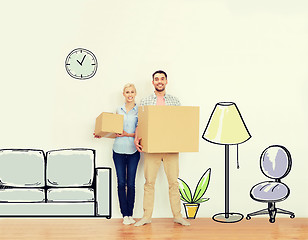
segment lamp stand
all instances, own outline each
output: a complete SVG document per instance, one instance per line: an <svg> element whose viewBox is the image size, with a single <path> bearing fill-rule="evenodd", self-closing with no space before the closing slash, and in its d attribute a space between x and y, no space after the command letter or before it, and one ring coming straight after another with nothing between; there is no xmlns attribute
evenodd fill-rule
<svg viewBox="0 0 308 240"><path fill-rule="evenodd" d="M241 221L243 219L243 215L240 213L230 213L229 210L229 145L225 145L225 211L224 213L220 213L216 214L211 218L215 221L223 223L233 223Z"/></svg>

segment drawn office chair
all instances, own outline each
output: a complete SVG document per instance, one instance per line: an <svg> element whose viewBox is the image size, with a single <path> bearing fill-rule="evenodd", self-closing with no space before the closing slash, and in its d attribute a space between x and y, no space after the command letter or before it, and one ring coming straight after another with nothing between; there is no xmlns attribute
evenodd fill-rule
<svg viewBox="0 0 308 240"><path fill-rule="evenodd" d="M275 217L277 213L286 214L290 215L290 218L295 218L295 213L281 209L275 207L276 203L285 200L289 196L290 190L287 185L281 182L281 179L288 175L291 169L292 161L291 156L289 152L285 147L278 145L270 146L263 151L260 158L260 165L262 173L275 181L268 181L262 182L253 186L250 192L251 198L257 201L262 202L268 203L268 208L264 209L251 213L247 214L246 219L250 220L252 216L267 214L269 214L269 222L274 223L275 221Z"/></svg>

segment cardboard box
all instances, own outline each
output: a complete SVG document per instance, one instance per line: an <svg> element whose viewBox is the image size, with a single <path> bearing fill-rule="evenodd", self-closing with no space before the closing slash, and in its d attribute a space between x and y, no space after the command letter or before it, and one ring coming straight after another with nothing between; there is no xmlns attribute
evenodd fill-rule
<svg viewBox="0 0 308 240"><path fill-rule="evenodd" d="M187 152L199 152L199 107L179 106L140 106L138 109L138 137L142 137L141 143L144 152L149 153Z"/></svg>
<svg viewBox="0 0 308 240"><path fill-rule="evenodd" d="M114 138L116 137L116 133L123 133L123 127L124 115L105 112L103 112L96 118L95 129L95 134L98 136L110 138Z"/></svg>

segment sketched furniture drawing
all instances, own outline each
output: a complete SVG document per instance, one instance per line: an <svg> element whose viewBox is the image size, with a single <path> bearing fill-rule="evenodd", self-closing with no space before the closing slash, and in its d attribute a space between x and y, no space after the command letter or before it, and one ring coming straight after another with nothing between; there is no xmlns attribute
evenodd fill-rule
<svg viewBox="0 0 308 240"><path fill-rule="evenodd" d="M21 149L4 149L0 150L0 217L71 217L89 217L93 216L111 218L111 169L107 167L95 168L95 150L89 149L76 148L74 149L65 149L49 151L45 153L41 150Z"/></svg>
<svg viewBox="0 0 308 240"><path fill-rule="evenodd" d="M270 219L268 220L272 223L275 223L275 218L277 213L285 214L290 215L290 218L294 218L295 216L294 212L287 211L276 207L276 203L285 200L289 196L290 190L287 185L281 182L281 179L288 175L291 169L292 161L291 156L289 152L285 147L278 145L270 146L263 151L260 158L260 165L262 173L269 178L273 179L273 181L268 181L262 182L253 186L250 192L251 198L257 201L261 202L268 203L268 208L251 213L247 214L246 220L250 220L252 216L267 214L269 214Z"/></svg>
<svg viewBox="0 0 308 240"><path fill-rule="evenodd" d="M230 169L230 145L237 145L237 151L238 149L238 144L241 144L249 140L251 136L237 107L235 103L231 102L218 102L215 106L204 132L202 138L207 141L215 144L224 145L225 147L225 162L224 166L225 174L225 208L224 212L215 214L212 218L215 221L222 223L233 223L241 221L245 215L237 212L230 212Z"/></svg>

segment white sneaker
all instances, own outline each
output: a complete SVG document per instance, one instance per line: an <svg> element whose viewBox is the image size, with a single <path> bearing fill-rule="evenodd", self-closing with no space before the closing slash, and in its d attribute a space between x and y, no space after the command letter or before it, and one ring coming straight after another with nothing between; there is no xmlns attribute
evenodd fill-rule
<svg viewBox="0 0 308 240"><path fill-rule="evenodd" d="M141 226L151 223L151 219L142 218L142 219L138 221L138 222L133 225L137 227Z"/></svg>
<svg viewBox="0 0 308 240"><path fill-rule="evenodd" d="M137 222L132 218L134 217L130 216L128 217L131 224L133 224Z"/></svg>
<svg viewBox="0 0 308 240"><path fill-rule="evenodd" d="M128 225L132 224L130 221L129 217L127 216L126 215L123 219L123 223L124 225Z"/></svg>
<svg viewBox="0 0 308 240"><path fill-rule="evenodd" d="M174 222L180 224L184 226L189 226L190 224L191 223L187 221L182 218L176 218L175 217Z"/></svg>

